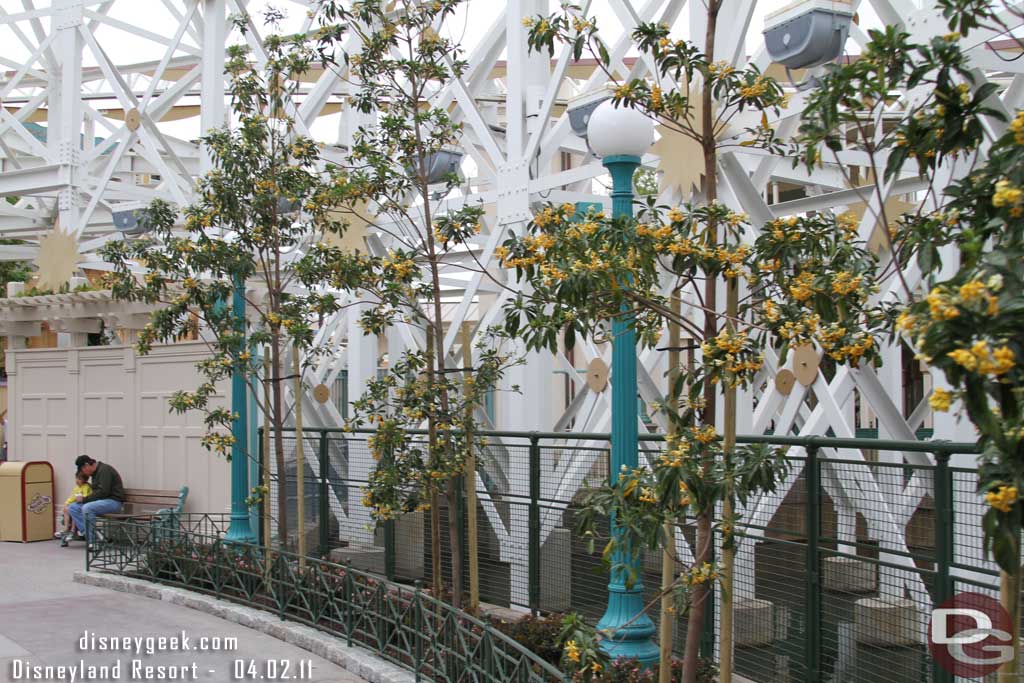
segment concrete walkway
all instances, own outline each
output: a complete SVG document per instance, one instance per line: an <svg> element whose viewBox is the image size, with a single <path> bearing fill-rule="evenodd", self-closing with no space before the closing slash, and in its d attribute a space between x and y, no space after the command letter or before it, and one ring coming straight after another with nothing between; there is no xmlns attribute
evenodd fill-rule
<svg viewBox="0 0 1024 683"><path fill-rule="evenodd" d="M0 542L0 681L31 680L56 681L78 681L85 677L76 670L33 670L25 666L112 666L119 661L121 666L91 680L106 681L163 680L193 680L214 682L283 679L310 681L314 683L361 683L363 679L308 651L256 631L183 606L71 582L74 571L84 570L84 544L61 549L55 541L26 544ZM96 642L81 650L80 642L86 630L100 637L135 638L121 651L101 650ZM222 651L228 638L238 639L236 649ZM217 646L215 639L220 638L221 651L198 650ZM147 649L160 650L160 637L166 638L162 650L148 655ZM182 631L188 639L187 646L181 642Z"/></svg>

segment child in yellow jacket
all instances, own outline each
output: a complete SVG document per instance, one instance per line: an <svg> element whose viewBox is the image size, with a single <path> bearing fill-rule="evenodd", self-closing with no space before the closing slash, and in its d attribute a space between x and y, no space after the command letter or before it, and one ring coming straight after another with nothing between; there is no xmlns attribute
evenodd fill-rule
<svg viewBox="0 0 1024 683"><path fill-rule="evenodd" d="M63 538L68 534L70 534L74 526L71 518L69 514L68 508L72 503L79 502L92 493L92 489L89 483L89 477L80 471L76 473L76 485L72 490L71 494L65 502L63 513L63 529L55 533L55 538ZM75 529L76 533L81 533L81 532Z"/></svg>

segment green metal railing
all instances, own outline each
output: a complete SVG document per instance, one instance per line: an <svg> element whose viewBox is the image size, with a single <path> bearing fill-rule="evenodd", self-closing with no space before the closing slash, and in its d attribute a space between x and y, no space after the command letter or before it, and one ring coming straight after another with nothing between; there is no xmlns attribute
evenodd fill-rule
<svg viewBox="0 0 1024 683"><path fill-rule="evenodd" d="M341 564L307 558L302 568L299 556L246 544L226 543L223 539L230 521L229 515L184 514L162 523L139 519L98 519L97 528L105 541L87 553L87 570L103 570L186 588L278 614L281 619L303 623L369 650L387 660L414 672L417 680L454 682L543 683L568 681L566 675L485 622L430 596L419 588L400 585Z"/></svg>
<svg viewBox="0 0 1024 683"><path fill-rule="evenodd" d="M755 555L753 576L735 590L771 605L772 624L758 626L773 631L767 642L737 643L737 672L754 681L784 680L877 682L916 681L938 683L952 679L927 656L923 636L930 610L959 591L990 591L999 583L993 566L970 559L980 546L981 528L962 523L968 507L979 504L974 466L951 467L952 454L978 454L975 443L774 435L738 436L740 444L763 443L789 449L787 458L796 479L772 519L758 527L749 516L740 518L734 533ZM558 494L542 475L559 462L593 460L583 479L584 489L601 483L608 475L607 433L555 433L494 431L481 433L489 443L477 457L484 477L489 459L500 460L510 482L490 482L477 496L490 502L490 520L499 515L507 529L520 535L522 559L514 564L498 545L482 504L478 512L482 601L539 611L577 611L596 621L605 606L607 571L571 529L579 501L575 491ZM419 553L418 569L429 569L429 517L393 522L369 542L380 551L388 577L411 581L426 578L427 571L408 570L410 553ZM315 477L307 470L307 499L314 490L319 496L321 549L357 561L358 545L367 543L365 531L340 524L322 498L340 487L348 489L346 510L350 510L365 482L343 477ZM929 485L928 496L921 493L904 528L877 526L869 532L863 512L878 503L861 484L875 481L886 498L914 478ZM914 616L906 623L883 623L903 640L864 642L854 626L867 598L908 605ZM365 440L372 430L306 429L306 452L319 452L324 465L329 451L343 449L347 458L369 457ZM714 609L701 627L704 655L713 655L716 632ZM640 434L641 448L656 456L665 439L659 434ZM661 561L648 563L643 577L652 599ZM549 525L554 514L562 531L559 547L543 530ZM928 464L899 456L878 457L886 453L928 453ZM677 619L676 646L681 646L688 623L683 615ZM526 590L516 593L514 571L526 575ZM860 450L864 460L841 455ZM846 491L836 490L840 479L850 485ZM684 526L683 532L692 544L692 528ZM281 485L276 481L271 496L280 495ZM742 617L743 628L752 620Z"/></svg>

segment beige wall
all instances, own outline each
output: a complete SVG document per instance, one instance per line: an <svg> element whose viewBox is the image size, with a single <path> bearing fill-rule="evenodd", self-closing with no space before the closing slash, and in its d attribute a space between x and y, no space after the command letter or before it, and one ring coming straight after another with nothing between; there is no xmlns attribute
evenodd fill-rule
<svg viewBox="0 0 1024 683"><path fill-rule="evenodd" d="M83 453L116 466L127 488L176 489L188 484L190 491L186 509L192 512L220 512L230 509L230 474L228 462L202 448L203 423L200 413L171 414L167 401L172 392L196 388L199 380L194 363L207 355L207 346L199 342L156 347L148 356L138 357L131 347L109 346L72 349L22 349L7 352L9 455L10 460L47 460L54 464L58 501L61 505L73 486L73 459Z"/></svg>

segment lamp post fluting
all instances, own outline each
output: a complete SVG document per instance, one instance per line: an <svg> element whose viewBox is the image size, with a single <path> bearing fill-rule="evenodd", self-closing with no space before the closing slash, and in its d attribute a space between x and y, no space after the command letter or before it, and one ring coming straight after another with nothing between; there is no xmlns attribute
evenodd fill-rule
<svg viewBox="0 0 1024 683"><path fill-rule="evenodd" d="M641 112L605 102L595 110L588 125L588 142L594 152L600 155L612 178L612 217L633 217L633 176L641 161L641 156L652 143L653 123ZM645 665L653 664L659 657L659 649L654 640L655 626L644 610L643 582L640 578L641 562L620 546L613 555L607 610L597 625L598 630L612 635L600 644L612 658L635 658ZM636 334L628 310L612 320L613 349L612 362L612 417L610 479L614 484L623 468L635 468L638 464L638 402ZM612 517L611 530L613 535L622 534ZM636 578L632 583L627 582L630 574Z"/></svg>
<svg viewBox="0 0 1024 683"><path fill-rule="evenodd" d="M233 441L231 451L231 504L230 525L224 540L237 542L254 543L257 539L251 528L248 506L246 500L248 496L248 454L247 385L244 372L240 366L240 361L236 361L231 383L232 431ZM245 349L245 284L239 277L233 281L232 313L234 326L242 335L243 340L240 344L240 351Z"/></svg>

